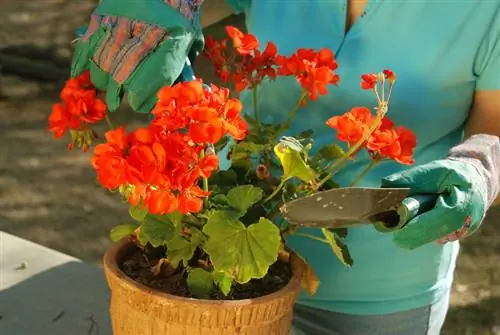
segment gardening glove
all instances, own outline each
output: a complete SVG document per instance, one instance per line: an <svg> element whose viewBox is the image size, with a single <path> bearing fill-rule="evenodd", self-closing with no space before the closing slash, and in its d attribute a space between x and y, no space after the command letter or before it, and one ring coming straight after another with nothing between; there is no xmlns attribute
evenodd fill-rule
<svg viewBox="0 0 500 335"><path fill-rule="evenodd" d="M433 241L444 243L462 238L473 233L480 225L489 207L498 195L500 167L500 145L498 137L482 134L473 136L464 142L451 149L447 158L411 168L405 171L388 176L382 182L382 187L399 187L412 189L410 195L434 194L438 196L436 204L429 211L415 217L402 228L394 233L394 243L398 246L405 249L413 249Z"/></svg>
<svg viewBox="0 0 500 335"><path fill-rule="evenodd" d="M187 58L194 59L203 47L203 39L199 21L199 11L203 0L138 0L134 1L102 0L91 16L89 26L82 38L78 39L71 67L71 77L77 76L86 70L90 70L91 80L96 88L106 92L106 102L109 110L114 111L119 107L122 97L127 94L128 103L136 111L147 113L151 110L157 101L156 94L161 87L173 84L181 73Z"/></svg>

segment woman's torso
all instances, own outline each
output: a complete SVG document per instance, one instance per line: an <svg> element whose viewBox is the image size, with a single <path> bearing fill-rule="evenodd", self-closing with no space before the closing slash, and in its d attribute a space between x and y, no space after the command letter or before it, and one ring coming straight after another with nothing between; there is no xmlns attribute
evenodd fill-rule
<svg viewBox="0 0 500 335"><path fill-rule="evenodd" d="M397 75L397 82L392 95L388 116L397 124L412 129L417 135L416 165L443 157L451 147L462 139L463 127L472 104L478 68L482 66L485 36L499 8L499 1L472 0L426 1L369 1L364 13L345 34L346 4L345 0L252 0L251 7L246 11L248 28L264 45L268 40L276 43L280 53L289 54L301 47L316 49L326 47L334 50L339 66L340 86L330 88L330 93L299 112L289 135L314 128L316 146L335 141L335 135L324 123L327 118L340 114L355 106L374 106L374 99L369 92L360 90L360 74L391 68ZM413 251L406 251L396 248L392 243L390 234L379 234L372 227L351 229L347 241L354 259L354 267L347 268L340 264L327 245L306 238L294 237L290 239L291 246L312 264L322 282L318 292L314 297L301 296L299 302L313 307L354 314L381 314L423 306L439 298L450 287L458 248L458 243L443 245L431 244ZM301 90L293 80L281 79L263 84L258 105L266 122L283 122ZM360 185L379 186L382 177L407 167L390 162L375 169L365 177ZM359 156L353 166L337 176L337 181L348 183L367 164L367 156Z"/></svg>

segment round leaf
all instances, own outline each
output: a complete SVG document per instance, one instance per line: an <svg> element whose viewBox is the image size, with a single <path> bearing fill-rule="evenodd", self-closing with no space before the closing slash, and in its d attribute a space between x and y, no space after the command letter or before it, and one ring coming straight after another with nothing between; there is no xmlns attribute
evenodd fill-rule
<svg viewBox="0 0 500 335"><path fill-rule="evenodd" d="M114 227L110 232L110 238L113 242L117 242L123 238L126 237L133 235L138 226L137 224L125 224Z"/></svg>
<svg viewBox="0 0 500 335"><path fill-rule="evenodd" d="M220 272L214 272L212 273L214 281L219 288L222 293L226 296L230 293L232 285L233 279L229 275L224 272L218 271Z"/></svg>
<svg viewBox="0 0 500 335"><path fill-rule="evenodd" d="M214 286L213 278L211 273L203 269L199 268L193 268L189 273L187 279L187 284L192 295L197 298L205 298L209 297L213 290Z"/></svg>
<svg viewBox="0 0 500 335"><path fill-rule="evenodd" d="M191 260L197 247L202 243L204 239L204 235L198 230L192 227L191 232L191 237L189 240L183 237L179 234L175 234L173 238L167 242L167 258L172 266L172 267L177 268L180 262L183 262L183 266L187 266L189 261Z"/></svg>
<svg viewBox="0 0 500 335"><path fill-rule="evenodd" d="M280 143L274 147L274 151L276 155L280 161L283 168L283 178L286 179L294 178L294 177L298 178L304 182L310 182L315 180L316 176L314 170L309 167L303 157L300 151L297 151L290 147L282 143Z"/></svg>
<svg viewBox="0 0 500 335"><path fill-rule="evenodd" d="M129 207L129 215L135 220L139 222L142 222L145 218L148 212L146 207L142 206L140 204L138 205Z"/></svg>
<svg viewBox="0 0 500 335"><path fill-rule="evenodd" d="M226 198L229 205L233 208L237 210L241 213L245 213L250 207L262 199L263 195L263 191L259 188L252 185L242 185L231 189L228 193Z"/></svg>
<svg viewBox="0 0 500 335"><path fill-rule="evenodd" d="M225 272L234 278L237 283L246 283L254 278L261 278L265 276L269 268L277 259L281 241L280 231L272 222L262 217L258 222L247 227L240 221L236 219L232 219L227 215L215 215L211 215L207 223L204 227L204 233L208 235L208 239L203 248L208 254L216 270Z"/></svg>
<svg viewBox="0 0 500 335"><path fill-rule="evenodd" d="M141 227L139 235L139 241L144 245L150 243L154 247L158 247L164 245L174 237L175 228L171 220L165 217L157 215L147 215Z"/></svg>

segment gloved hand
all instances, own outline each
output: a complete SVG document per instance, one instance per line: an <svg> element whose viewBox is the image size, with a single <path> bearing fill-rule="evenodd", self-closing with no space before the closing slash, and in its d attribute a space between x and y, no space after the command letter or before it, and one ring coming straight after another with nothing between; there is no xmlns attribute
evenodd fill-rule
<svg viewBox="0 0 500 335"><path fill-rule="evenodd" d="M199 11L203 0L144 0L136 1L102 0L93 13L86 33L77 43L71 67L71 77L77 76L87 69L91 71L91 79L95 87L106 92L106 102L110 111L115 111L119 106L122 98L126 92L130 106L136 111L148 113L157 101L156 94L161 87L173 84L179 76L188 57L193 60L203 47L203 39L199 21Z"/></svg>
<svg viewBox="0 0 500 335"><path fill-rule="evenodd" d="M405 171L388 176L382 182L382 187L403 187L411 189L411 194L439 194L436 205L431 210L416 217L400 230L394 233L394 241L397 246L407 249L413 249L428 243L435 241L443 243L459 239L473 233L480 225L489 207L498 194L499 186L500 162L500 148L499 137L481 134L472 137L452 149L447 158L411 168Z"/></svg>

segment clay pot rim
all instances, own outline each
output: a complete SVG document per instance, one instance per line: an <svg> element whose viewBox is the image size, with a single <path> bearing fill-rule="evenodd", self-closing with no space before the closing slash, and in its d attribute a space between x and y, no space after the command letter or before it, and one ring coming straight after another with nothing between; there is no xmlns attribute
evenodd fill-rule
<svg viewBox="0 0 500 335"><path fill-rule="evenodd" d="M129 247L136 246L136 243L130 238L124 238L107 249L104 255L103 264L108 275L110 275L121 281L123 286L127 286L129 290L147 292L161 298L161 297L180 302L195 302L200 305L212 305L216 304L231 308L232 307L240 307L252 304L268 303L267 302L291 293L300 290L303 273L301 262L298 256L291 252L290 257L290 262L292 269L292 277L285 287L277 291L267 295L255 298L236 300L216 300L189 298L174 295L156 290L133 280L124 273L118 266L118 260Z"/></svg>

